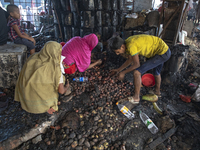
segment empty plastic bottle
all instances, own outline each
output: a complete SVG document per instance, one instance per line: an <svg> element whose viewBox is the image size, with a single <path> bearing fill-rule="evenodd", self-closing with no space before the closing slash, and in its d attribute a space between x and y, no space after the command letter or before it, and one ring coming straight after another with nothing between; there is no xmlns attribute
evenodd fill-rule
<svg viewBox="0 0 200 150"><path fill-rule="evenodd" d="M73 78L73 81L80 82L87 82L88 81L88 77L75 77L77 78Z"/></svg>
<svg viewBox="0 0 200 150"><path fill-rule="evenodd" d="M120 104L117 102L116 104L121 112L129 119L131 119L135 118L135 115L124 105Z"/></svg>
<svg viewBox="0 0 200 150"><path fill-rule="evenodd" d="M158 132L158 128L157 127L153 122L146 114L141 111L140 110L139 116L140 114L140 117L144 124L145 124L152 134L156 134Z"/></svg>

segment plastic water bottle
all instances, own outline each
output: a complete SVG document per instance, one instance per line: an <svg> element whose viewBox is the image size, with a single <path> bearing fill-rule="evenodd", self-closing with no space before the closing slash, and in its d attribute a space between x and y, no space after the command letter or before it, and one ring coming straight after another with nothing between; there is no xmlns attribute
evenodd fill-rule
<svg viewBox="0 0 200 150"><path fill-rule="evenodd" d="M88 81L88 77L75 77L77 78L73 78L73 81L80 82L87 82Z"/></svg>
<svg viewBox="0 0 200 150"><path fill-rule="evenodd" d="M140 114L140 117L144 124L145 124L152 134L156 134L158 132L158 128L157 127L147 115L141 111L140 110L139 116Z"/></svg>
<svg viewBox="0 0 200 150"><path fill-rule="evenodd" d="M129 119L131 119L135 118L135 115L124 105L120 104L117 102L116 104L121 112Z"/></svg>

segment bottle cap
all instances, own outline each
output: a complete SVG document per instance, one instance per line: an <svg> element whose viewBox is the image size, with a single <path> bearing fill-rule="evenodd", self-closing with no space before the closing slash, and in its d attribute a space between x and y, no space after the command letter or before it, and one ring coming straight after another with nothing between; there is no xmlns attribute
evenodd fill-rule
<svg viewBox="0 0 200 150"><path fill-rule="evenodd" d="M116 105L118 105L118 102L116 102Z"/></svg>
<svg viewBox="0 0 200 150"><path fill-rule="evenodd" d="M75 81L75 78L73 78L73 81Z"/></svg>

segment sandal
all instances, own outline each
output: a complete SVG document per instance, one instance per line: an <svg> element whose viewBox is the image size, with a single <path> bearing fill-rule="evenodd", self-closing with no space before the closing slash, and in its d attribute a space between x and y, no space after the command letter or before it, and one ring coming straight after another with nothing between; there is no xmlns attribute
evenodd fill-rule
<svg viewBox="0 0 200 150"><path fill-rule="evenodd" d="M128 98L120 99L117 103L125 105L126 104L129 102L133 104L139 104L139 101L134 101L133 97L126 97Z"/></svg>
<svg viewBox="0 0 200 150"><path fill-rule="evenodd" d="M126 98L129 99L127 100L133 104L139 104L139 101L136 101L132 98L134 97L130 97Z"/></svg>
<svg viewBox="0 0 200 150"><path fill-rule="evenodd" d="M67 96L71 94L72 90L72 87L71 84L67 90L64 95Z"/></svg>
<svg viewBox="0 0 200 150"><path fill-rule="evenodd" d="M65 103L70 101L73 97L73 95L67 95L69 96L65 96L62 101L62 102L66 102Z"/></svg>

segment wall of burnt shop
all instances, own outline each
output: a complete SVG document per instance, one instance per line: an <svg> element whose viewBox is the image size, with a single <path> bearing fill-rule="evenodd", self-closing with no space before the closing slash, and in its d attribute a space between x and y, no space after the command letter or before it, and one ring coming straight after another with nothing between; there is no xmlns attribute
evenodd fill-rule
<svg viewBox="0 0 200 150"><path fill-rule="evenodd" d="M53 2L54 8L53 12L54 20L55 38L60 39L66 41L70 39L75 36L80 36L82 37L90 33L94 33L99 35L99 40L101 41L105 41L109 39L113 34L114 32L119 31L120 31L122 27L122 23L124 14L123 14L125 2L127 0L54 0ZM62 34L62 39L61 37L60 30L61 28ZM59 26L60 24L60 28L59 30Z"/></svg>

